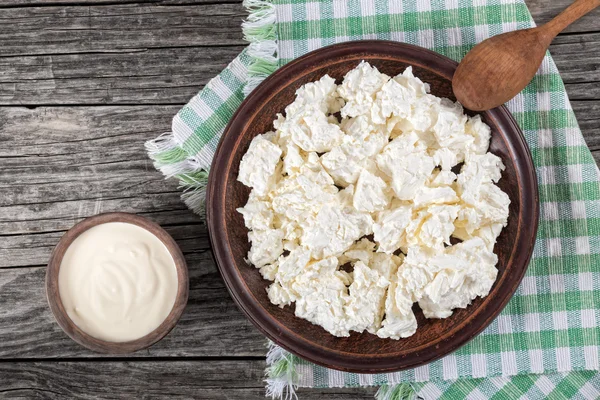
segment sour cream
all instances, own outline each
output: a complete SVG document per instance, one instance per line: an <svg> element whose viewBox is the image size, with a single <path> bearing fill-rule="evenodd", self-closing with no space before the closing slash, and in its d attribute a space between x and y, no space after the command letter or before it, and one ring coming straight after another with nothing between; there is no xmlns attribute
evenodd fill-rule
<svg viewBox="0 0 600 400"><path fill-rule="evenodd" d="M111 342L122 342L136 340L152 332L164 321L174 306L178 285L176 268L174 260L167 248L155 235L145 229L133 224L118 222L111 222L98 225L87 230L74 240L65 253L61 263L58 277L60 298L69 317L82 330L95 338Z"/></svg>

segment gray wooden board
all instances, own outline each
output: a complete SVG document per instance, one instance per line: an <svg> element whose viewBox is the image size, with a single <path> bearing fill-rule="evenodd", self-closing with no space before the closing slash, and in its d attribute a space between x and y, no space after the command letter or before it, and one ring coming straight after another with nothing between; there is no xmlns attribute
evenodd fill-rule
<svg viewBox="0 0 600 400"><path fill-rule="evenodd" d="M222 4L229 3L241 3L243 0L220 0L216 1L212 0L50 0L3 0L0 6L0 8L15 8L29 6L34 7L45 6L43 7L72 6L107 5L108 6L118 4L140 4L142 3L146 5L150 4L154 5L175 6L188 6L201 4L214 3Z"/></svg>
<svg viewBox="0 0 600 400"><path fill-rule="evenodd" d="M176 182L164 180L143 151L143 142L169 130L171 118L179 108L244 48L240 25L244 12L239 0L214 1L208 0L8 0L0 2L0 377L0 398L22 398L103 397L108 398L164 396L215 399L263 399L265 339L243 316L228 295L211 257L205 224L182 204ZM48 309L43 288L45 264L54 245L70 225L99 212L120 210L142 214L164 226L180 244L190 268L190 301L180 323L164 340L147 350L116 359L92 353L73 343L58 327ZM596 159L600 163L600 19L596 10L556 39L550 50L560 70L586 140ZM303 391L301 398L363 399L373 397L374 389L335 389L328 391ZM568 0L527 0L536 22L545 22L572 1Z"/></svg>
<svg viewBox="0 0 600 400"><path fill-rule="evenodd" d="M525 0L526 3L536 23L540 25L547 22L554 17L571 4L573 3L573 0ZM585 16L574 24L573 24L565 30L566 33L600 31L600 24L599 11L597 10Z"/></svg>
<svg viewBox="0 0 600 400"><path fill-rule="evenodd" d="M246 14L244 9L240 3L228 4L199 4L192 6L166 6L149 3L121 4L77 6L6 8L0 10L0 55L5 56L44 54L113 52L134 51L160 47L221 46L244 44L241 34L241 22Z"/></svg>
<svg viewBox="0 0 600 400"><path fill-rule="evenodd" d="M96 53L92 55L85 53L31 55L2 57L2 48L7 39L0 39L0 105L22 104L27 105L158 104L184 104L190 98L242 51L244 46L216 47L150 48L146 49ZM600 32L561 36L550 49L564 80L569 94L574 101L600 98Z"/></svg>
<svg viewBox="0 0 600 400"><path fill-rule="evenodd" d="M0 57L0 105L24 104L29 105L51 104L55 105L74 104L184 104L241 52L244 47L236 45L229 47L196 47L149 49L121 52L106 52L94 54L61 54Z"/></svg>
<svg viewBox="0 0 600 400"><path fill-rule="evenodd" d="M8 364L0 363L0 398L52 399L75 398L84 399L92 399L100 397L107 399L156 398L190 398L206 400L265 400L263 378L265 363L261 360L234 360L138 361L134 362L120 361L82 362L21 362ZM327 390L325 398L332 400L347 400L372 399L376 388L364 388L342 389L338 388ZM298 392L300 399L306 400L322 398L322 391L301 389Z"/></svg>
<svg viewBox="0 0 600 400"><path fill-rule="evenodd" d="M177 6L196 5L220 3L241 3L241 0L220 0L218 1L210 0L104 0L52 0L51 3L55 7L91 6L100 6L109 7L115 5L121 5L142 4L148 6ZM547 22L572 3L572 0L525 0L535 21L539 24ZM596 31L600 30L600 20L597 18L597 14L591 14L584 17L579 21L567 29L566 32L581 32ZM7 8L19 8L19 6L44 6L50 2L46 0L5 0L0 5L0 7Z"/></svg>
<svg viewBox="0 0 600 400"><path fill-rule="evenodd" d="M189 302L181 319L175 329L163 340L146 350L124 356L122 358L175 357L263 356L266 352L266 339L250 324L236 307L227 292L212 260L210 252L206 251L192 254L186 258L189 264L190 282ZM3 269L0 276L0 359L12 359L81 358L85 359L103 357L85 349L71 341L55 322L47 306L44 289L45 267Z"/></svg>

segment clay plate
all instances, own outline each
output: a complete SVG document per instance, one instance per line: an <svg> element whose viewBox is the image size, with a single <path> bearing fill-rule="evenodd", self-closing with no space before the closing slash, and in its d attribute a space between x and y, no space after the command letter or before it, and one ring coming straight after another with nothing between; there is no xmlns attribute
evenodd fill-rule
<svg viewBox="0 0 600 400"><path fill-rule="evenodd" d="M466 309L457 310L447 319L425 319L417 306L418 331L410 338L399 340L381 339L374 335L353 333L347 338L334 337L321 328L295 316L293 307L279 308L269 302L265 290L269 284L256 269L243 261L250 249L242 216L235 210L246 203L250 190L236 180L240 161L253 137L272 129L272 121L294 98L295 91L303 84L320 79L326 73L340 82L344 75L364 59L392 77L411 65L415 75L431 85L431 93L455 100L450 82L458 63L431 51L407 44L384 41L362 41L338 44L312 52L282 67L267 79L242 103L224 132L212 164L208 187L207 206L208 226L215 259L231 295L244 313L270 339L296 355L318 364L335 369L365 373L393 371L416 367L442 357L462 346L479 333L500 313L518 286L525 272L532 253L538 222L538 188L532 159L522 133L505 106L482 113L483 120L492 128L491 152L501 157L506 167L499 185L509 195L511 202L508 226L503 231L494 250L499 258L497 279L489 295L483 299L478 298Z"/></svg>

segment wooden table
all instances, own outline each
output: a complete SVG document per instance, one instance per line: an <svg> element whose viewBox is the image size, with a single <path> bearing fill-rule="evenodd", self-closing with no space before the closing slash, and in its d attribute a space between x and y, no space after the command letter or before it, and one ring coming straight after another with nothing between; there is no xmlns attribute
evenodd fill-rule
<svg viewBox="0 0 600 400"><path fill-rule="evenodd" d="M175 181L167 181L155 170L143 150L144 141L170 130L170 120L180 107L244 48L240 26L246 12L237 0L1 0L0 5L0 397L46 398L73 397L93 398L181 397L209 399L263 399L265 339L244 317L231 300L211 258L206 229L202 220L184 207ZM83 218L106 211L127 211L145 216L162 225L175 238L185 254L190 270L190 302L177 328L162 341L148 350L126 356L112 357L95 354L76 345L58 328L48 308L44 293L45 265L52 249L64 231ZM585 137L596 158L600 162L600 14L597 10L556 39L551 49L564 80ZM372 399L374 388L361 389L301 390L303 399ZM527 0L537 22L545 22L571 0Z"/></svg>

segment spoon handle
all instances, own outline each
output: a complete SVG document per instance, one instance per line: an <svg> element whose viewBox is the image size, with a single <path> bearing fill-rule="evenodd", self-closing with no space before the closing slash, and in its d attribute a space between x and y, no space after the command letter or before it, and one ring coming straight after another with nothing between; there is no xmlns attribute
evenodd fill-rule
<svg viewBox="0 0 600 400"><path fill-rule="evenodd" d="M599 6L600 6L600 0L577 0L561 13L542 27L542 28L547 35L551 35L549 39L553 38L557 35L572 23Z"/></svg>

